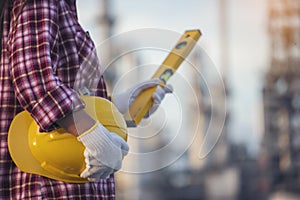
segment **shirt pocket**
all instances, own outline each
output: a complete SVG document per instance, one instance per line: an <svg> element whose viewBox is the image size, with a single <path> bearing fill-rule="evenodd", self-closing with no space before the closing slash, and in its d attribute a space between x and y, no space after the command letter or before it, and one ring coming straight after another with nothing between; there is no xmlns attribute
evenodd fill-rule
<svg viewBox="0 0 300 200"><path fill-rule="evenodd" d="M86 88L92 91L96 88L101 78L102 73L99 61L94 44L88 32L87 32L82 29L81 29L76 32L75 40L77 47L79 63L79 68L77 72L76 78L76 82L74 86L74 89L78 91L82 89L82 88Z"/></svg>
<svg viewBox="0 0 300 200"><path fill-rule="evenodd" d="M91 55L95 50L95 46L88 32L83 30L81 27L78 27L75 36L75 40L77 48L77 52L79 57L80 64L81 63Z"/></svg>

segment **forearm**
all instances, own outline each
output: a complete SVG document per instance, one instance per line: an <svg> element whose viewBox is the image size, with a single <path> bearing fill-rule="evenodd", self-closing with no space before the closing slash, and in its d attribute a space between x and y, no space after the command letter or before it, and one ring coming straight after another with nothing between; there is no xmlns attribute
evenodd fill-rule
<svg viewBox="0 0 300 200"><path fill-rule="evenodd" d="M74 112L61 119L56 122L59 126L63 128L68 132L72 134L77 137L83 133L88 130L94 125L95 125L96 121L92 118L82 109L81 110Z"/></svg>

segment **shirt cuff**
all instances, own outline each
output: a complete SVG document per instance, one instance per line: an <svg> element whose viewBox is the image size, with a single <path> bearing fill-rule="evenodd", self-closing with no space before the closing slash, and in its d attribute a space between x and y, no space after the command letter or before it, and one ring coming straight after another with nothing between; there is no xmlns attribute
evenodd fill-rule
<svg viewBox="0 0 300 200"><path fill-rule="evenodd" d="M85 107L84 103L79 96L77 92L63 85L59 85L56 89L48 92L43 98L41 98L38 102L33 108L31 112L31 116L33 117L40 127L40 131L50 131L58 127L55 122L60 119L64 117L71 112L79 110Z"/></svg>

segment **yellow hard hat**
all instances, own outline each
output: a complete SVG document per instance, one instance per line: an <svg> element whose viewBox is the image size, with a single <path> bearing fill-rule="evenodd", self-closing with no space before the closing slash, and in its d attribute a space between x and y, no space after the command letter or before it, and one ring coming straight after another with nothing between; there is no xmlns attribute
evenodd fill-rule
<svg viewBox="0 0 300 200"><path fill-rule="evenodd" d="M78 141L76 137L61 128L50 132L39 132L39 127L27 111L24 111L15 116L10 127L8 135L8 146L11 157L20 170L29 173L38 174L50 178L61 181L77 183L81 183L88 182L88 180L80 177L80 173L85 169L84 153L84 147L82 143ZM127 129L125 121L122 115L114 105L109 101L100 97L88 96L81 96L86 105L86 112L101 123L111 132L117 133L120 136L125 140L127 140Z"/></svg>

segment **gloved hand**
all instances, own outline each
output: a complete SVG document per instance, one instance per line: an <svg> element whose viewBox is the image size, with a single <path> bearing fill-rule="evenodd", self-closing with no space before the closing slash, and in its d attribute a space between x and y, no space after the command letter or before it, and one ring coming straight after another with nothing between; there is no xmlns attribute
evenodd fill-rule
<svg viewBox="0 0 300 200"><path fill-rule="evenodd" d="M83 135L78 136L78 140L82 142L85 147L84 156L85 157L86 169L79 175L83 178L87 178L91 181L97 181L100 179L104 179L114 172L119 170L122 165L122 158L128 154L129 147L125 140L116 134L108 131L103 125L97 122L91 129L82 134Z"/></svg>
<svg viewBox="0 0 300 200"><path fill-rule="evenodd" d="M125 114L131 104L139 94L141 92L146 89L156 86L158 86L156 90L153 94L152 96L153 100L153 104L149 112L150 113L147 113L145 117L147 117L153 113L156 110L163 99L166 93L171 93L173 92L173 88L172 86L168 84L163 88L159 85L162 81L158 78L154 78L156 79L151 79L137 84L129 89L125 92L113 95L113 102L118 109L122 114Z"/></svg>

